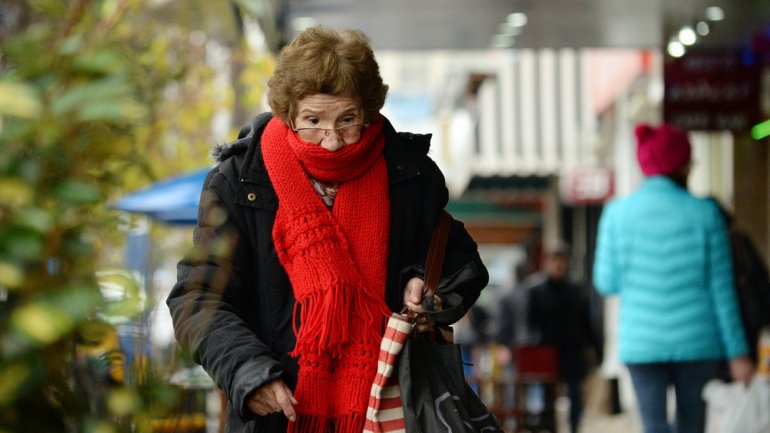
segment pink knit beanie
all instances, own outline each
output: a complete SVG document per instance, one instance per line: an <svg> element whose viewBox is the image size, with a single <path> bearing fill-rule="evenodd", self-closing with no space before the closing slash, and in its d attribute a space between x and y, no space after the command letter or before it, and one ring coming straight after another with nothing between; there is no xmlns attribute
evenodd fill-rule
<svg viewBox="0 0 770 433"><path fill-rule="evenodd" d="M637 138L637 158L641 169L645 176L662 175L672 174L684 166L690 161L691 151L691 146L686 132L668 124L663 124L656 128L646 124L638 124L635 129L635 134Z"/></svg>

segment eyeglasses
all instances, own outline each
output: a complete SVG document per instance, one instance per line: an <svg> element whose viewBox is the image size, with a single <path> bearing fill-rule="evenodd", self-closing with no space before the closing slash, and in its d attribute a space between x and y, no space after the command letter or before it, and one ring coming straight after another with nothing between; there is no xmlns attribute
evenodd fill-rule
<svg viewBox="0 0 770 433"><path fill-rule="evenodd" d="M333 128L318 128L314 127L300 128L295 128L292 121L291 123L291 127L294 132L296 132L301 139L308 142L320 142L332 131L336 133L338 137L343 139L355 137L360 134L360 128L367 126L367 123L360 123Z"/></svg>

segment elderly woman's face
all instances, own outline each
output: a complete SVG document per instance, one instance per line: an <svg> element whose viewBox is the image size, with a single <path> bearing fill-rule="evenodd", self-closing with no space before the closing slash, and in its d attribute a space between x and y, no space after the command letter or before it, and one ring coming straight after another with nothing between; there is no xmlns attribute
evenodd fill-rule
<svg viewBox="0 0 770 433"><path fill-rule="evenodd" d="M297 133L301 139L307 142L317 144L330 151L334 152L349 144L357 142L365 125L363 115L360 104L357 99L350 97L321 94L315 94L304 97L296 103L296 114L292 121L292 127Z"/></svg>

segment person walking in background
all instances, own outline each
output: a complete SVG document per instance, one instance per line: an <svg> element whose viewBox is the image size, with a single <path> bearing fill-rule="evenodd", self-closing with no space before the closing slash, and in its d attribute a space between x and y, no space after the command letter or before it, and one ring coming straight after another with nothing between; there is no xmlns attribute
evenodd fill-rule
<svg viewBox="0 0 770 433"><path fill-rule="evenodd" d="M280 51L275 72L268 83L268 98L272 112L258 115L239 133L238 140L215 149L218 163L210 172L203 187L193 252L179 261L177 282L167 300L178 342L191 353L228 397L226 432L359 433L363 430L371 386L377 371L379 348L387 317L404 306L413 312L422 312L424 266L431 234L449 199L442 172L428 156L430 136L397 132L381 113L388 87L383 82L368 38L360 31L313 27L302 32ZM479 256L477 246L461 222L452 219L438 294L459 294L458 305L443 305L466 313L488 282L488 273Z"/></svg>
<svg viewBox="0 0 770 433"><path fill-rule="evenodd" d="M559 381L565 385L570 403L569 421L572 433L577 433L583 410L584 395L583 384L591 368L599 364L602 352L598 329L591 317L589 303L580 286L569 280L570 254L568 245L561 241L559 244L546 249L542 272L529 276L524 282L526 290L526 313L527 329L531 339L530 344L555 347L557 353Z"/></svg>
<svg viewBox="0 0 770 433"><path fill-rule="evenodd" d="M732 378L748 383L753 373L735 294L728 233L718 208L712 201L694 196L686 189L692 147L685 132L667 124L656 127L641 123L635 129L638 162L645 177L640 187L630 196L613 200L605 208L600 218L593 277L595 287L602 295L620 295L619 358L628 368L634 388L645 433L667 433L667 390L670 385L674 387L676 398L676 432L681 433L702 433L705 425L705 403L701 396L704 385L717 376L721 359L728 358Z"/></svg>
<svg viewBox="0 0 770 433"><path fill-rule="evenodd" d="M758 359L758 351L759 337L763 328L770 325L770 277L766 264L747 233L741 229L731 212L726 208L714 197L709 197L719 208L727 226L730 240L736 291L744 330L749 348L749 357L756 366Z"/></svg>
<svg viewBox="0 0 770 433"><path fill-rule="evenodd" d="M529 344L530 339L528 332L526 319L527 287L527 278L530 271L529 266L526 262L519 262L514 265L512 269L514 276L514 284L505 292L501 294L492 312L491 336L494 342L509 352L508 357L512 356L510 352L515 346Z"/></svg>

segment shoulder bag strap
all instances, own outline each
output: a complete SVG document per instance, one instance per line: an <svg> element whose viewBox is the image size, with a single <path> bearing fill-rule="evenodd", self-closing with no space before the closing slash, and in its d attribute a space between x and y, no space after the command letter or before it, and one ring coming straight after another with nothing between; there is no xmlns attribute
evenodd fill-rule
<svg viewBox="0 0 770 433"><path fill-rule="evenodd" d="M437 289L440 278L444 260L451 218L447 211L442 211L440 218L433 232L429 246L425 270L425 277L424 281L427 289L424 296L428 297L433 295Z"/></svg>

